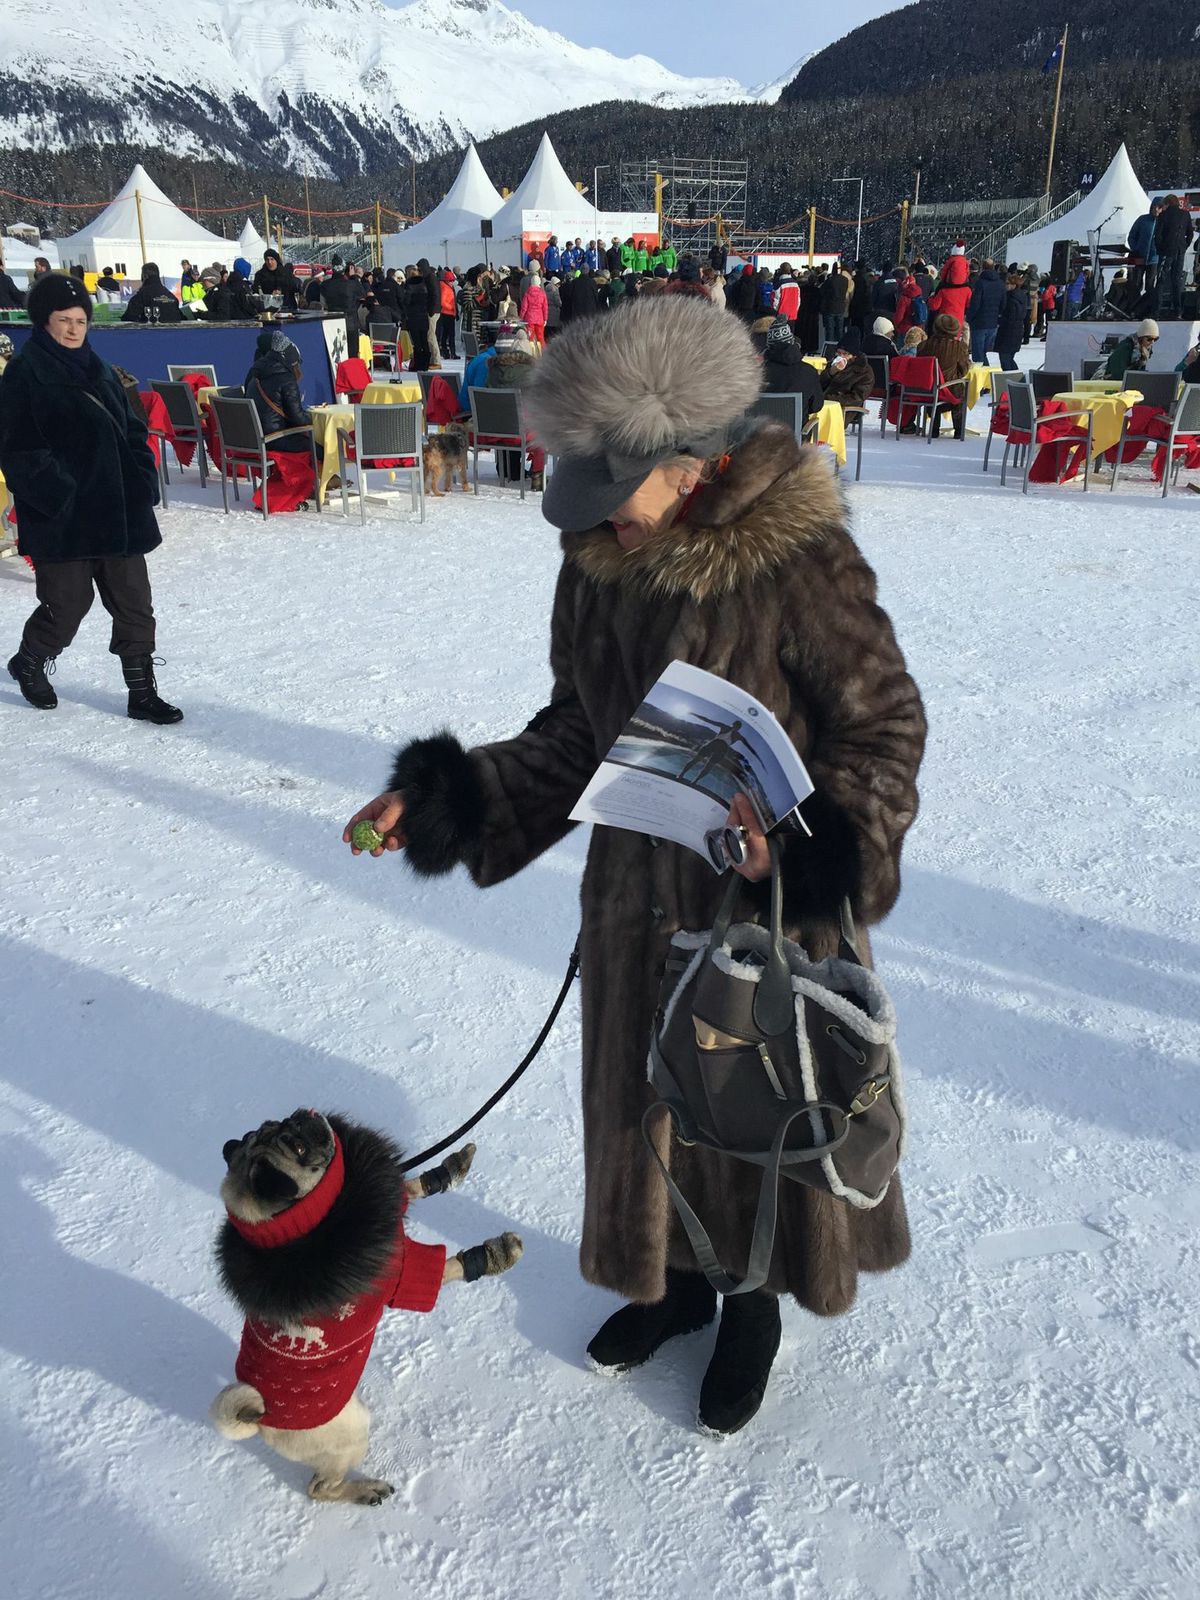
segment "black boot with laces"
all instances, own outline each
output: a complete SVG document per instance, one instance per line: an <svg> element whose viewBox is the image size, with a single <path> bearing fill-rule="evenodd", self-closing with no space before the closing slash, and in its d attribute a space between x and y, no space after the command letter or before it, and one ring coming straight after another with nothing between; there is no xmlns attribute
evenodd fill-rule
<svg viewBox="0 0 1200 1600"><path fill-rule="evenodd" d="M714 1352L702 1383L699 1406L700 1427L717 1434L732 1434L746 1425L760 1409L781 1339L781 1321L778 1297L763 1289L748 1294L725 1297Z"/></svg>
<svg viewBox="0 0 1200 1600"><path fill-rule="evenodd" d="M163 725L177 723L183 719L183 711L162 700L158 694L154 672L154 657L148 656L122 658L122 671L129 690L128 717Z"/></svg>
<svg viewBox="0 0 1200 1600"><path fill-rule="evenodd" d="M45 658L34 655L23 641L17 653L8 663L8 671L20 688L26 701L38 709L52 709L58 706L58 698L47 677L47 669L54 671L54 657Z"/></svg>
<svg viewBox="0 0 1200 1600"><path fill-rule="evenodd" d="M669 1339L696 1331L708 1325L716 1314L716 1293L702 1273L667 1268L667 1293L661 1301L653 1304L631 1303L621 1308L606 1321L587 1347L588 1355L595 1369L617 1375L643 1364Z"/></svg>

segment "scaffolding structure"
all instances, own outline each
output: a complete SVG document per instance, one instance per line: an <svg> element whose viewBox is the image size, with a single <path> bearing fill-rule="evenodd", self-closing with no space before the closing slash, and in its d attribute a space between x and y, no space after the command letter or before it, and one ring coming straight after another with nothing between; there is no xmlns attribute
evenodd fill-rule
<svg viewBox="0 0 1200 1600"><path fill-rule="evenodd" d="M635 212L662 211L664 237L678 249L687 247L698 253L706 252L719 241L728 242L729 234L742 234L746 226L749 161L680 158L673 155L621 162L619 172L621 210Z"/></svg>

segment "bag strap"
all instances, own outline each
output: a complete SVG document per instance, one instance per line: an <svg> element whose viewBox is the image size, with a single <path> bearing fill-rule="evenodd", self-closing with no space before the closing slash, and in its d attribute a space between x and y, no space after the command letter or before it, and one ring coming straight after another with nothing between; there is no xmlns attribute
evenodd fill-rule
<svg viewBox="0 0 1200 1600"><path fill-rule="evenodd" d="M780 1121L766 1161L760 1186L758 1207L748 1255L746 1274L740 1280L724 1270L718 1258L707 1230L680 1190L658 1152L649 1133L648 1122L654 1112L664 1106L675 1120L677 1111L669 1102L659 1101L645 1112L642 1121L643 1138L660 1171L699 1266L715 1289L724 1296L749 1293L763 1286L769 1276L777 1226L779 1182L785 1143L792 1123L818 1107L797 1105ZM842 1142L846 1135L844 1131L837 1139L810 1152L788 1154L801 1160L819 1159Z"/></svg>

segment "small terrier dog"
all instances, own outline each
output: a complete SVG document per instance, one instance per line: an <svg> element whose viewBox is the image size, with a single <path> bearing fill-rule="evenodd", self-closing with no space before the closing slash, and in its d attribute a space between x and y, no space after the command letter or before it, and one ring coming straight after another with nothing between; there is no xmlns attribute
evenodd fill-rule
<svg viewBox="0 0 1200 1600"><path fill-rule="evenodd" d="M468 440L466 430L460 423L451 423L443 432L427 435L423 447L425 491L435 497L451 492L454 477L458 476L463 492L472 492L467 482L467 456Z"/></svg>
<svg viewBox="0 0 1200 1600"><path fill-rule="evenodd" d="M233 1382L216 1396L209 1417L222 1437L241 1440L259 1434L278 1454L314 1469L307 1493L313 1499L379 1506L394 1490L380 1479L347 1477L366 1458L370 1415L357 1390L381 1316L387 1307L431 1311L443 1284L501 1274L519 1261L523 1248L519 1236L508 1232L446 1258L446 1248L409 1241L402 1224L409 1202L459 1185L472 1165L476 1147L470 1143L418 1178L405 1178L400 1152L384 1135L336 1116L300 1108L282 1122L270 1121L223 1147L228 1171L219 1191L228 1211L216 1245L222 1283L246 1316Z"/></svg>

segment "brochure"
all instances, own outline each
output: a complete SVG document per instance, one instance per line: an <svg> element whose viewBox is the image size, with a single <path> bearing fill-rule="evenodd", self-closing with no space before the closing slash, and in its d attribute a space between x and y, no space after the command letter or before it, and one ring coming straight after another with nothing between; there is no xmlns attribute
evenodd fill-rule
<svg viewBox="0 0 1200 1600"><path fill-rule="evenodd" d="M777 827L813 790L811 779L784 728L764 705L735 684L677 660L668 666L626 725L572 811L571 819L624 828L678 843L698 852L719 872L730 864L724 838L731 803L739 792L747 797L767 834Z"/></svg>

